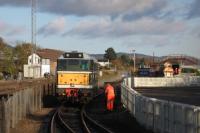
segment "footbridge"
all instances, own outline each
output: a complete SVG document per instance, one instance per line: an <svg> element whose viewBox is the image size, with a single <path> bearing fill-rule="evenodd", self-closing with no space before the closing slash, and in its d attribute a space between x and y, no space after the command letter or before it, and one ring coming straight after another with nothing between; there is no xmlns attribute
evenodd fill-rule
<svg viewBox="0 0 200 133"><path fill-rule="evenodd" d="M200 60L194 57L185 55L183 54L173 54L169 55L165 57L161 60L162 63L169 62L173 63L171 64L187 65L200 65Z"/></svg>

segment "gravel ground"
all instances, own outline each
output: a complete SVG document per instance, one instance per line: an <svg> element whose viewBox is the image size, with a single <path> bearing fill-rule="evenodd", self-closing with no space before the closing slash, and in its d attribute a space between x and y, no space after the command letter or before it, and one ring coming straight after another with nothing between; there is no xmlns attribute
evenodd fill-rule
<svg viewBox="0 0 200 133"><path fill-rule="evenodd" d="M105 96L103 95L100 96L90 103L88 107L87 105L87 114L91 116L91 117L111 130L116 133L120 133L124 132L129 133L152 133L152 131L147 130L139 124L133 116L122 106L120 98L120 87L119 83L115 85L115 92L117 93L116 96L114 107L114 111L110 112L107 111L106 108Z"/></svg>
<svg viewBox="0 0 200 133"><path fill-rule="evenodd" d="M48 131L48 125L51 119L51 116L54 110L53 108L44 108L40 111L36 112L32 115L29 116L25 119L20 121L16 126L16 128L11 129L11 132L9 133L47 133Z"/></svg>

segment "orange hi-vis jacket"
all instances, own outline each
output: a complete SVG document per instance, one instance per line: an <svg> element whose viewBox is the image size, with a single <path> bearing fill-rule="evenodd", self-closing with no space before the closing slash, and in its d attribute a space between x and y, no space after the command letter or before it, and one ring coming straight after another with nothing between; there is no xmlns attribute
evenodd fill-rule
<svg viewBox="0 0 200 133"><path fill-rule="evenodd" d="M115 96L114 89L109 83L106 87L105 93L107 94L107 100L113 99Z"/></svg>

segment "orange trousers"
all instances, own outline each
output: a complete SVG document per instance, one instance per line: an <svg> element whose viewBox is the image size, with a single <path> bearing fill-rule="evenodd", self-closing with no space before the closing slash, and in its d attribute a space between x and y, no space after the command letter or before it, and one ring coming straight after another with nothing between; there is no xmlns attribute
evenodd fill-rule
<svg viewBox="0 0 200 133"><path fill-rule="evenodd" d="M110 97L112 98L107 99L107 110L112 111L113 111L114 105L114 101L115 97Z"/></svg>

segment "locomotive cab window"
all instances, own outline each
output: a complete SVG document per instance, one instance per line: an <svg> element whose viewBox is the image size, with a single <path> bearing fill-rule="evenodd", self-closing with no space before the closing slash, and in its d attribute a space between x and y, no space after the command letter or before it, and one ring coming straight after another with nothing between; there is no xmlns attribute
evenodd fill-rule
<svg viewBox="0 0 200 133"><path fill-rule="evenodd" d="M58 62L57 67L58 72L59 71L63 71L66 70L66 60L60 60L56 61Z"/></svg>
<svg viewBox="0 0 200 133"><path fill-rule="evenodd" d="M58 61L57 70L60 71L88 71L93 70L93 63L94 65L93 61L87 60L70 59L61 59L59 60Z"/></svg>
<svg viewBox="0 0 200 133"><path fill-rule="evenodd" d="M72 71L79 71L80 69L80 61L78 60L71 59L67 60L67 70Z"/></svg>
<svg viewBox="0 0 200 133"><path fill-rule="evenodd" d="M89 70L89 61L87 60L82 60L80 65L82 70L86 70L84 71Z"/></svg>

